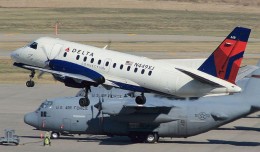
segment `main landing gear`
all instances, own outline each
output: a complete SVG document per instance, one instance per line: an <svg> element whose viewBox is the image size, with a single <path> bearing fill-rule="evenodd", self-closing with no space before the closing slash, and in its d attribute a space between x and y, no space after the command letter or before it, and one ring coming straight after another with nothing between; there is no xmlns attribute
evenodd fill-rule
<svg viewBox="0 0 260 152"><path fill-rule="evenodd" d="M132 133L129 135L129 139L130 138L132 142L137 143L145 143L143 142L148 143L157 143L159 139L159 138L158 134L154 132L149 132L151 133Z"/></svg>
<svg viewBox="0 0 260 152"><path fill-rule="evenodd" d="M35 84L33 80L31 79L33 79L35 74L35 70L31 70L31 74L29 75L30 79L30 80L26 82L26 86L29 87L34 87Z"/></svg>
<svg viewBox="0 0 260 152"><path fill-rule="evenodd" d="M144 93L141 93L141 95L136 97L135 100L137 104L142 105L146 103L146 96L145 98Z"/></svg>
<svg viewBox="0 0 260 152"><path fill-rule="evenodd" d="M80 98L79 103L80 106L83 107L87 107L90 103L90 101L88 97L88 93L90 90L90 86L86 86L88 87L85 87L85 98Z"/></svg>

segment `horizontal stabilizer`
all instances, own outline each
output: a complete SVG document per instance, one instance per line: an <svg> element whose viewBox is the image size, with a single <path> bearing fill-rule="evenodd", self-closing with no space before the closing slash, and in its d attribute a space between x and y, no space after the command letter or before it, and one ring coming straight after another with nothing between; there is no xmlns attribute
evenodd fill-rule
<svg viewBox="0 0 260 152"><path fill-rule="evenodd" d="M217 78L213 76L200 71L195 69L191 69L184 67L176 67L176 69L188 75L196 80L200 81L201 82L210 85L214 87L225 87L229 93L234 93L242 91L240 90L242 89L238 86L234 84L224 80Z"/></svg>

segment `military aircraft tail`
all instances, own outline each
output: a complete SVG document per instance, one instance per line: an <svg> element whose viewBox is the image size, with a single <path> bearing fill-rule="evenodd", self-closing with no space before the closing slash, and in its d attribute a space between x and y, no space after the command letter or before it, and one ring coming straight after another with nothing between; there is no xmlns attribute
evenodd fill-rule
<svg viewBox="0 0 260 152"><path fill-rule="evenodd" d="M236 77L238 73L239 68L242 61L244 52L247 44L251 29L246 28L242 27L236 27L224 40L216 49L206 60L198 69L198 70L229 82L235 84Z"/></svg>

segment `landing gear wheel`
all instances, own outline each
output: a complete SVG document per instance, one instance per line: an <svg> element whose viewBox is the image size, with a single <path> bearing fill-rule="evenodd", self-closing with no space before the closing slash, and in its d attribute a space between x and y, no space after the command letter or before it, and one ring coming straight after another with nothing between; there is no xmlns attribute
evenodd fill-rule
<svg viewBox="0 0 260 152"><path fill-rule="evenodd" d="M79 103L80 106L83 107L87 107L90 103L89 99L87 98L80 98Z"/></svg>
<svg viewBox="0 0 260 152"><path fill-rule="evenodd" d="M26 86L29 87L34 87L35 84L34 81L31 80L34 78L35 72L36 71L32 70L30 76L29 74L30 80L26 82Z"/></svg>
<svg viewBox="0 0 260 152"><path fill-rule="evenodd" d="M141 96L137 96L135 100L137 104L142 105L146 103L146 97L142 95Z"/></svg>
<svg viewBox="0 0 260 152"><path fill-rule="evenodd" d="M90 103L90 101L88 97L88 91L92 91L90 90L90 86L86 86L85 89L85 98L81 98L79 101L79 105L82 107L87 107Z"/></svg>
<svg viewBox="0 0 260 152"><path fill-rule="evenodd" d="M27 81L26 84L27 87L34 87L35 84L34 81L30 80L31 81Z"/></svg>
<svg viewBox="0 0 260 152"><path fill-rule="evenodd" d="M146 137L145 142L148 143L153 143L157 142L159 138L157 133L150 133L146 135Z"/></svg>
<svg viewBox="0 0 260 152"><path fill-rule="evenodd" d="M56 132L52 132L51 135L51 139L58 139L60 137L60 133Z"/></svg>

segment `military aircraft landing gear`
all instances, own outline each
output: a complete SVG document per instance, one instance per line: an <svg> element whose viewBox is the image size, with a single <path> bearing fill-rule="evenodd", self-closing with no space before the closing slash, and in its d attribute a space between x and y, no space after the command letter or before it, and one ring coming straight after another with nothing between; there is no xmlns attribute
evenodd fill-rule
<svg viewBox="0 0 260 152"><path fill-rule="evenodd" d="M144 93L141 93L141 95L136 97L135 101L136 101L137 104L142 105L146 103L146 96L145 98Z"/></svg>
<svg viewBox="0 0 260 152"><path fill-rule="evenodd" d="M145 142L148 143L154 143L158 142L159 138L158 134L156 133L150 133L146 134L145 138Z"/></svg>
<svg viewBox="0 0 260 152"><path fill-rule="evenodd" d="M154 132L150 132L152 133L133 133L129 135L129 139L130 138L132 142L137 143L145 143L143 142L148 143L154 143L158 142L159 138L158 134Z"/></svg>
<svg viewBox="0 0 260 152"><path fill-rule="evenodd" d="M58 132L51 132L51 139L58 139L60 137L60 133Z"/></svg>
<svg viewBox="0 0 260 152"><path fill-rule="evenodd" d="M88 87L85 87L85 98L80 98L79 103L80 106L83 107L87 107L90 103L90 101L88 97L88 93L90 90L90 86L86 86Z"/></svg>
<svg viewBox="0 0 260 152"><path fill-rule="evenodd" d="M29 75L30 79L30 80L26 82L26 86L29 87L34 87L35 84L33 80L31 79L33 79L35 74L35 70L31 70L31 74Z"/></svg>

